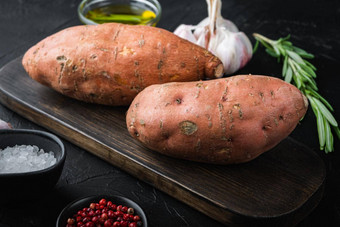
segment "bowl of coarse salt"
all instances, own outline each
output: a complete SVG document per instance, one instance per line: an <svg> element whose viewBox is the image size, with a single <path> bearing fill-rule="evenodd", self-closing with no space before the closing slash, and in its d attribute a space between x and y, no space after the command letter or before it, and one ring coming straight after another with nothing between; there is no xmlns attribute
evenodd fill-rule
<svg viewBox="0 0 340 227"><path fill-rule="evenodd" d="M42 198L55 186L59 179L65 162L66 153L64 145L58 137L50 133L38 130L20 129L2 129L0 132L0 204L20 200L29 200L38 198Z"/></svg>

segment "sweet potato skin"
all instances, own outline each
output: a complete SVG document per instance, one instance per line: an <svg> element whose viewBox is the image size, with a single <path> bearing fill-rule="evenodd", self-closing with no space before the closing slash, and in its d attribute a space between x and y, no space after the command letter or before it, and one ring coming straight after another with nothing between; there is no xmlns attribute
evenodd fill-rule
<svg viewBox="0 0 340 227"><path fill-rule="evenodd" d="M129 105L137 93L149 85L175 81L192 81L202 79L206 77L214 78L223 76L223 66L219 59L206 50L178 37L172 33L160 28L145 26L126 25L113 23L98 25L87 25L77 26L65 29L44 39L28 50L23 57L22 63L25 69L33 79L65 95L87 102L109 105Z"/></svg>
<svg viewBox="0 0 340 227"><path fill-rule="evenodd" d="M206 81L175 83L171 83L150 86L137 95L127 111L126 122L129 133L147 147L169 156L200 162L219 164L227 164L248 162L274 147L292 132L306 112L308 106L308 102L304 95L294 86L274 77L249 75L241 75L232 77Z"/></svg>

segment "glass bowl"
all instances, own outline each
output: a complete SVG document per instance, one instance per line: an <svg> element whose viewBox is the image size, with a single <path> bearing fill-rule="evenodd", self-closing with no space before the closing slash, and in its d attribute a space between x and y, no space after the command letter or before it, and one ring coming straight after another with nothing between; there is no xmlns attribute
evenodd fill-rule
<svg viewBox="0 0 340 227"><path fill-rule="evenodd" d="M162 11L160 3L156 0L83 0L78 7L78 15L81 22L88 25L94 25L103 23L118 22L116 23L135 24L152 26L156 26L161 17ZM106 18L102 16L105 14ZM109 20L107 16L109 16Z"/></svg>

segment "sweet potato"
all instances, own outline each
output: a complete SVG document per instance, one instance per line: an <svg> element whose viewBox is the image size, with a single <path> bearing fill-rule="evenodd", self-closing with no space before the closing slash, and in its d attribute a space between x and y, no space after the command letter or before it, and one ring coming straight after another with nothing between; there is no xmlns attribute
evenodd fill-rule
<svg viewBox="0 0 340 227"><path fill-rule="evenodd" d="M138 92L150 85L174 81L193 81L205 78L217 78L223 76L223 65L220 60L208 51L177 36L170 32L160 28L145 26L126 25L113 23L99 25L75 26L61 31L46 38L28 50L23 57L22 63L25 69L33 79L56 90L61 93L70 97L87 102L109 105L129 105Z"/></svg>
<svg viewBox="0 0 340 227"><path fill-rule="evenodd" d="M148 148L173 157L207 163L222 164L240 163L249 161L274 147L291 133L305 113L308 107L308 102L305 96L294 86L274 77L249 75L241 75L232 77L205 81L189 82L176 82L150 86L137 95L127 111L126 122L129 133Z"/></svg>

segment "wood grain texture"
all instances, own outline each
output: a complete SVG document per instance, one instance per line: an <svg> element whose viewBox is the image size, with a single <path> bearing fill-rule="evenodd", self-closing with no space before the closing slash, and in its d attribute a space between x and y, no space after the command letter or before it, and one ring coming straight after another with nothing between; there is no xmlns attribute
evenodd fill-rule
<svg viewBox="0 0 340 227"><path fill-rule="evenodd" d="M323 161L311 150L288 137L275 148L256 159L248 163L238 165L220 166L196 163L170 158L148 150L129 135L125 123L125 115L127 108L109 107L84 103L65 97L50 89L41 85L29 78L21 65L21 58L17 58L1 69L0 74L0 102L17 113L38 124L118 167L215 219L231 226L244 226L250 223L255 226L291 226L296 224L312 211L322 197L325 177L325 169Z"/></svg>

